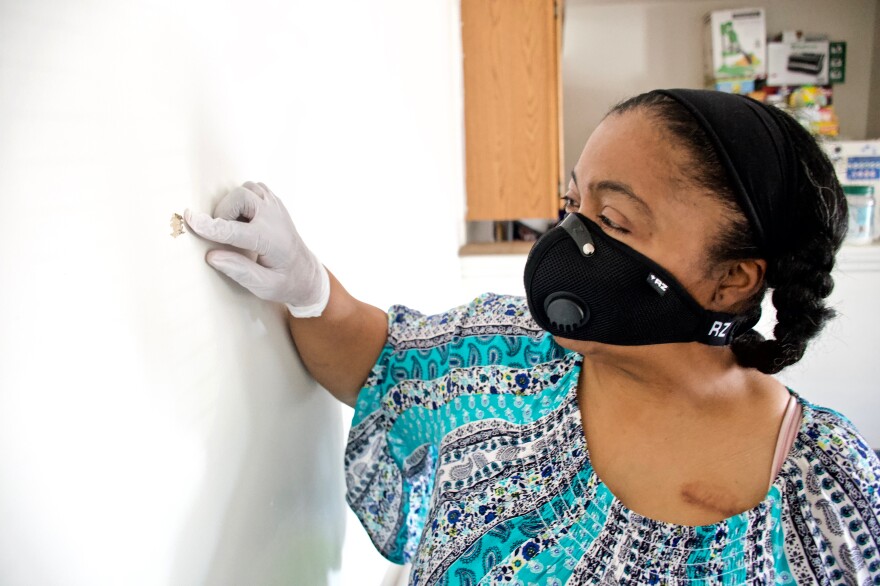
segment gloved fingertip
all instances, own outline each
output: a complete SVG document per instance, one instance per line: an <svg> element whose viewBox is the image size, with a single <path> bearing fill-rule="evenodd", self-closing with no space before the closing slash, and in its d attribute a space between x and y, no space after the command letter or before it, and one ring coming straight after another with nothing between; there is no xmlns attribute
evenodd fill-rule
<svg viewBox="0 0 880 586"><path fill-rule="evenodd" d="M216 268L218 261L218 249L214 249L208 251L205 256L206 262L211 266Z"/></svg>
<svg viewBox="0 0 880 586"><path fill-rule="evenodd" d="M186 222L195 232L204 237L208 237L212 236L210 222L212 218L203 212L197 212L193 213L186 209L184 217Z"/></svg>
<svg viewBox="0 0 880 586"><path fill-rule="evenodd" d="M197 216L195 215L187 208L184 212L184 219L188 225L194 228L197 222Z"/></svg>
<svg viewBox="0 0 880 586"><path fill-rule="evenodd" d="M234 268L236 263L235 263L234 259L229 258L229 252L222 250L216 249L209 251L206 255L206 260L210 266L224 273L229 274Z"/></svg>

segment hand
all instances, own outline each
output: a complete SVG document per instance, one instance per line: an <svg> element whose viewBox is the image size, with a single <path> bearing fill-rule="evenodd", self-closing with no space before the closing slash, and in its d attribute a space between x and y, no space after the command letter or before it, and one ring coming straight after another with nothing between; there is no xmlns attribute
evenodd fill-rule
<svg viewBox="0 0 880 586"><path fill-rule="evenodd" d="M216 206L213 218L205 213L185 210L184 218L193 231L203 238L257 253L256 263L238 252L214 249L207 252L206 261L262 299L284 303L294 317L318 317L327 305L330 292L328 272L301 239L283 203L262 183L246 182L227 193Z"/></svg>

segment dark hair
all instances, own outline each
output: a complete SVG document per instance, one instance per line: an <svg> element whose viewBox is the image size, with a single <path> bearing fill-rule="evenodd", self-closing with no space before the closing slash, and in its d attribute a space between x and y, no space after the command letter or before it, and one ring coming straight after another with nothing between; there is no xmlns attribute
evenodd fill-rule
<svg viewBox="0 0 880 586"><path fill-rule="evenodd" d="M708 137L690 113L670 97L657 93L646 93L621 102L610 111L608 115L643 109L656 118L683 149L689 161L681 170L688 180L722 203L729 212L728 219L708 253L708 264L714 265L728 261L762 257L768 262L765 278L759 291L746 301L739 312L755 319L760 318L761 304L769 287L772 291L772 299L776 312L775 339L766 340L754 330L738 334L730 345L739 364L772 375L801 359L811 338L815 337L836 312L824 303L834 286L831 273L848 225L846 200L832 164L814 138L795 119L781 111L779 118L792 138L798 162L798 190L791 220L797 227L784 250L772 259L760 252L748 220L739 205L729 177Z"/></svg>

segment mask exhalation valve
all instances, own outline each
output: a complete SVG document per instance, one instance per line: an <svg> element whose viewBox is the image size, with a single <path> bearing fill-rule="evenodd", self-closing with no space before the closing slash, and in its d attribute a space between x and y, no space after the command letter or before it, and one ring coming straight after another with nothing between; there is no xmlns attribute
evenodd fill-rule
<svg viewBox="0 0 880 586"><path fill-rule="evenodd" d="M567 292L557 292L548 296L544 303L545 312L550 321L553 326L566 333L572 331L582 326L589 321L590 314L587 304L574 294Z"/></svg>

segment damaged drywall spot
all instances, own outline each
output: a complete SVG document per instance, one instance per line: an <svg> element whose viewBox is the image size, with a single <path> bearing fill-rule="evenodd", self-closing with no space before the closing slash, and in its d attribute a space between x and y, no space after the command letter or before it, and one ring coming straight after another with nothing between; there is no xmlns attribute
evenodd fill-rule
<svg viewBox="0 0 880 586"><path fill-rule="evenodd" d="M184 233L185 233L184 226L184 222L183 218L180 214L174 213L172 216L170 223L172 230L171 236L175 238Z"/></svg>

